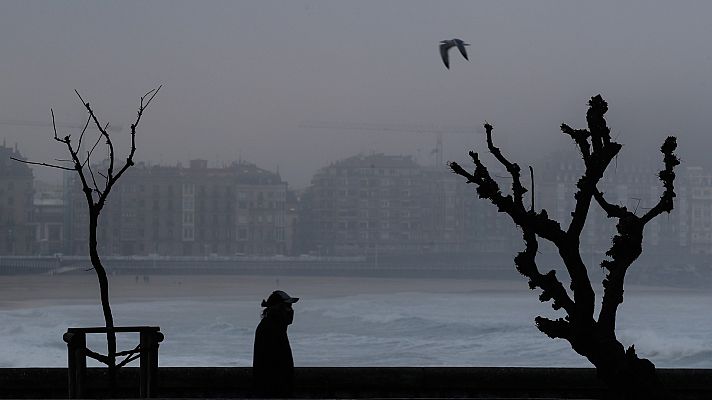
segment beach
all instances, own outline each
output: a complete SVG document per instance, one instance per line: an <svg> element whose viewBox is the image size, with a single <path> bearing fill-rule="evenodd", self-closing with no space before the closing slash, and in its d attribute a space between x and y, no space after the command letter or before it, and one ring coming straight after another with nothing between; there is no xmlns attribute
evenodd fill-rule
<svg viewBox="0 0 712 400"><path fill-rule="evenodd" d="M483 292L499 292L513 290L529 291L524 281L457 279L436 278L429 279L358 277L229 275L222 274L207 275L119 275L109 276L110 301L115 302L151 301L190 298L194 299L239 300L254 299L258 301L277 289L284 290L297 297L324 297L401 292L456 293ZM0 309L29 308L47 305L66 304L90 304L99 302L99 289L96 276L92 270L87 272L58 275L10 275L0 276Z"/></svg>
<svg viewBox="0 0 712 400"><path fill-rule="evenodd" d="M161 366L250 366L254 331L260 319L260 302L277 288L301 299L295 306L295 321L289 330L296 366L531 366L587 367L588 362L573 351L567 342L548 338L536 329L534 318L538 315L553 318L563 317L562 313L537 300L539 292L529 290L525 280L500 280L299 276L280 276L216 275L110 275L110 298L116 324L124 326L145 325L159 326L166 338L161 347ZM93 271L63 275L0 276L0 367L66 366L66 346L61 338L68 327L103 326L98 287ZM712 296L708 291L683 289L630 286L619 312L617 334L624 345L635 344L638 354L648 357L660 367L685 368L711 368L712 364L711 318L705 318L712 304ZM90 346L100 352L106 345L102 335L91 335ZM133 348L135 338L123 335L119 339L120 348Z"/></svg>

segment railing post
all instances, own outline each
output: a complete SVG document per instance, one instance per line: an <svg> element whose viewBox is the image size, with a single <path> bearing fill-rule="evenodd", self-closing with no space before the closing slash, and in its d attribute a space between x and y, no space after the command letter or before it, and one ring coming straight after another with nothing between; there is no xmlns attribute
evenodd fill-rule
<svg viewBox="0 0 712 400"><path fill-rule="evenodd" d="M85 391L86 358L85 354L86 344L86 336L84 332L73 332L67 331L63 336L64 341L68 344L68 378L69 398L83 398Z"/></svg>
<svg viewBox="0 0 712 400"><path fill-rule="evenodd" d="M140 392L139 397L146 398L154 396L157 387L158 371L158 351L159 345L164 337L162 333L158 331L141 330L140 335Z"/></svg>
<svg viewBox="0 0 712 400"><path fill-rule="evenodd" d="M86 333L93 333L97 334L111 332L119 333L136 332L140 335L139 342L138 357L135 351L120 352L127 357L128 362L139 359L139 377L140 381L139 394L140 399L156 396L158 377L158 356L159 344L165 339L159 327L148 326L110 327L69 328L63 336L63 340L68 344L68 378L69 398L83 398L86 394L86 360L87 356L103 361L101 355L93 354L86 347ZM111 390L116 389L111 386Z"/></svg>

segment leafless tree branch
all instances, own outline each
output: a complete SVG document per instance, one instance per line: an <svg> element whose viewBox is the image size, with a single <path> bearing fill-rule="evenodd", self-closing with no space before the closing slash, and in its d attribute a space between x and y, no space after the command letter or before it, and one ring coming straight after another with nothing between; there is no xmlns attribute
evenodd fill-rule
<svg viewBox="0 0 712 400"><path fill-rule="evenodd" d="M141 120L141 118L144 112L158 93L162 87L160 84L157 88L149 91L140 99L140 105L137 113L137 117L133 124L131 124L131 148L124 166L120 169L115 178L114 181L120 177L129 167L134 165L133 159L136 149L135 142L136 130ZM109 189L108 185L106 191L107 193ZM109 175L110 180L111 182L111 175ZM148 96L148 100L144 99Z"/></svg>
<svg viewBox="0 0 712 400"><path fill-rule="evenodd" d="M95 178L94 173L91 167L91 164L88 164L87 167L90 173L91 178L94 186L93 190L101 196L101 192L99 188ZM87 160L89 157L89 155L87 155Z"/></svg>
<svg viewBox="0 0 712 400"><path fill-rule="evenodd" d="M605 198L603 193L597 190L594 193L594 197L597 202L602 209L606 212L608 217L613 218L622 218L630 213L625 206L621 206L612 204L608 202Z"/></svg>
<svg viewBox="0 0 712 400"><path fill-rule="evenodd" d="M534 213L535 205L535 200L534 195L535 197L534 184L534 174L532 166L529 166L531 185L531 206L530 211Z"/></svg>
<svg viewBox="0 0 712 400"><path fill-rule="evenodd" d="M674 169L680 162L674 152L677 145L675 137L668 137L661 147L663 158L664 168L659 172L659 177L664 187L664 191L658 203L641 217L636 216L634 212L629 211L626 207L614 205L606 201L602 193L596 189L594 196L598 204L602 207L609 217L618 219L616 226L617 234L613 237L611 247L605 254L610 258L601 262L601 267L606 270L607 274L603 282L604 292L598 321L603 331L610 335L614 335L616 315L618 307L623 301L623 287L625 275L628 269L642 252L643 229L648 222L663 212L671 212L675 195L674 190Z"/></svg>
<svg viewBox="0 0 712 400"><path fill-rule="evenodd" d="M539 316L535 318L535 323L538 329L549 337L552 338L558 338L570 340L573 336L573 330L570 322L564 319L553 320Z"/></svg>
<svg viewBox="0 0 712 400"><path fill-rule="evenodd" d="M93 120L95 125L99 131L106 141L107 146L109 150L109 165L107 171L107 175L111 177L113 176L114 162L114 148L112 140L105 127L103 127L91 106L89 102L85 102L79 92L76 89L75 92L86 109L89 113L89 117Z"/></svg>
<svg viewBox="0 0 712 400"><path fill-rule="evenodd" d="M79 138L78 145L78 149L81 149L81 146L84 135L91 121L91 116L88 116L85 125L82 130Z"/></svg>
<svg viewBox="0 0 712 400"><path fill-rule="evenodd" d="M578 190L574 196L576 201L570 224L567 231L570 237L579 238L587 217L593 195L597 184L603 176L604 171L621 149L622 145L610 141L610 131L603 116L608 110L607 104L599 94L589 100L589 109L587 113L588 130L574 130L562 123L562 131L572 137L576 142L582 154L586 168L584 173L577 183ZM592 152L588 153L588 144L583 143L588 137L591 141Z"/></svg>
<svg viewBox="0 0 712 400"><path fill-rule="evenodd" d="M525 250L517 254L514 260L517 271L524 276L529 279L529 287L533 290L537 288L543 289L539 298L543 303L553 299L552 308L556 310L563 308L567 313L571 314L575 312L574 308L575 304L571 299L563 285L556 277L555 271L551 270L545 275L541 274L538 268L535 260L538 249L538 242L535 235L531 229L523 227L523 237L525 244Z"/></svg>
<svg viewBox="0 0 712 400"><path fill-rule="evenodd" d="M85 165L90 162L91 155L92 155L95 149L101 140L101 136L98 136L97 140L89 151L87 157L82 165L84 166Z"/></svg>
<svg viewBox="0 0 712 400"><path fill-rule="evenodd" d="M520 209L519 211L524 213L523 196L527 191L523 186L520 179L521 175L521 170L518 164L510 162L502 153L500 149L494 145L492 135L493 127L490 123L485 123L484 126L486 133L486 138L488 149L508 172L512 178L512 192L515 206Z"/></svg>
<svg viewBox="0 0 712 400"><path fill-rule="evenodd" d="M54 168L59 169L72 171L76 169L72 168L71 168L53 164L50 164L42 162L36 162L25 160L19 159L11 156L10 159L23 163L32 165L36 165Z"/></svg>
<svg viewBox="0 0 712 400"><path fill-rule="evenodd" d="M110 329L114 327L114 322L109 300L108 287L108 277L98 252L97 228L99 216L109 193L119 177L133 164L133 159L136 149L135 143L136 129L143 113L156 95L160 87L150 91L141 97L137 118L131 128L131 150L126 162L117 175L113 174L115 158L114 147L110 136L107 131L109 127L108 123L102 125L89 103L85 101L76 89L75 92L88 113L87 121L83 128L76 149L72 144L70 134L60 138L58 132L54 113L51 109L54 140L65 145L71 157L73 168L57 165L20 160L17 161L67 170L77 171L86 200L89 212L89 230L88 245L92 268L98 277L102 311L106 326L109 330L107 334L107 356L86 349L86 355L108 365L110 377L115 376L117 354L115 333ZM91 164L91 157L102 137L106 141L109 159L109 166L106 174L96 172L106 180L106 185L103 190L99 188ZM80 160L79 152L82 151L82 141L92 120L99 131L96 143L88 150L84 161ZM87 165L93 188L88 184L85 168ZM127 357L119 366L131 361L133 355L128 353ZM94 193L98 193L98 199L94 201Z"/></svg>
<svg viewBox="0 0 712 400"><path fill-rule="evenodd" d="M664 191L658 203L642 217L643 224L645 224L663 212L671 212L673 207L673 200L676 195L674 191L674 182L675 176L674 167L680 164L680 161L674 153L677 146L677 142L675 137L669 136L665 141L661 147L661 151L663 154L664 169L659 172L658 176L664 187Z"/></svg>
<svg viewBox="0 0 712 400"><path fill-rule="evenodd" d="M581 129L575 130L563 122L561 125L561 131L571 137L577 145L583 158L585 163L588 163L591 155L591 151L590 146L588 139L590 136L590 132L585 129Z"/></svg>
<svg viewBox="0 0 712 400"><path fill-rule="evenodd" d="M614 386L625 385L627 379L640 379L635 374L645 374L646 378L655 379L654 366L648 361L637 357L634 351L627 352L615 336L615 322L617 309L623 300L623 284L627 270L642 252L643 229L645 224L661 213L671 211L675 195L673 184L675 176L674 167L680 163L674 152L677 143L674 137L667 138L661 148L665 165L658 175L665 189L657 205L639 217L625 207L608 202L597 186L607 168L623 147L612 140L604 115L609 107L599 94L590 99L586 117L588 129L574 129L566 124L561 125L562 132L571 137L578 147L585 166L584 172L576 184L575 203L571 222L564 232L558 222L549 218L544 208L538 214L534 210L534 188L533 171L530 167L532 199L531 210L525 210L522 203L525 190L521 184L519 166L509 161L493 143L491 125L485 124L488 149L512 177L512 196L503 195L498 184L491 176L475 152L469 153L475 166L474 172L465 171L458 163L449 163L453 172L466 178L468 183L473 183L480 198L489 200L501 212L507 213L522 230L525 247L514 259L517 271L528 278L530 289L541 289L540 302L552 301L553 309L563 309L567 316L555 320L539 317L535 319L537 327L550 337L566 339L578 353L587 357L597 368L600 375ZM601 266L607 272L603 282L603 297L598 319L594 318L595 296L580 250L580 238L591 204L594 199L610 218L617 218L616 234ZM551 241L556 247L571 280L570 288L573 298L557 278L554 269L543 275L537 267L538 237ZM621 377L621 371L628 375Z"/></svg>

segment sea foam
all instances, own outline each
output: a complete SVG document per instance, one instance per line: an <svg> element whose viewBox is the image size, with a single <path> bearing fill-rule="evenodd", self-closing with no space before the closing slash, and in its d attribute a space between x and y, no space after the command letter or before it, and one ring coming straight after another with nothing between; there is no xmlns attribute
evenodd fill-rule
<svg viewBox="0 0 712 400"><path fill-rule="evenodd" d="M322 297L304 296L295 306L295 320L289 331L296 366L537 366L588 367L588 362L573 351L566 341L549 339L535 328L533 320L536 315L559 316L545 304L539 303L532 292L510 292L498 293L420 293L412 292ZM254 329L259 321L260 308L255 300L187 299L117 303L113 305L116 323L122 325L159 325L166 338L160 349L160 366L251 366ZM618 335L625 347L635 343L638 354L651 359L658 367L679 368L712 368L712 317L706 318L706 312L712 304L712 297L705 294L643 292L632 295L627 291L626 302L619 312ZM66 304L26 309L0 311L0 367L58 367L66 365L66 347L61 337L68 326L102 326L101 308L92 304ZM119 349L131 349L137 344L138 335L119 335ZM101 335L90 335L89 346L96 351L105 351L105 338Z"/></svg>

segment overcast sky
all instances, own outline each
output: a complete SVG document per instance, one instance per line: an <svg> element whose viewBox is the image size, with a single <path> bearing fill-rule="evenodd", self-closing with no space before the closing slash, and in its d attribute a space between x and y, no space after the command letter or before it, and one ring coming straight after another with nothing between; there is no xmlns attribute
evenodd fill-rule
<svg viewBox="0 0 712 400"><path fill-rule="evenodd" d="M105 120L124 127L122 144L128 144L127 128L134 116L140 94L160 84L165 85L139 127L137 159L166 165L201 157L219 165L240 158L279 172L294 187L304 187L318 167L357 153L415 154L424 163L431 163L435 138L429 134L300 128L305 121L436 126L479 126L484 121L494 122L499 141L524 163L544 156L552 149L574 149L557 129L562 120L583 128L587 98L600 92L610 104L609 123L625 147L623 156L655 153L663 138L673 132L679 136L681 158L692 163L703 163L709 150L708 118L712 109L712 31L710 2L448 1L169 1L21 1L0 2L0 122L15 120L49 122L51 106L60 122L81 124L85 115L73 92L77 88ZM0 125L0 136L30 159L40 161L64 157L63 147L51 141L51 127ZM448 134L445 138L445 159L461 159L468 148L483 146L482 131L470 135ZM444 68L438 53L438 41L455 37L469 42L470 63L453 52L450 71Z"/></svg>

